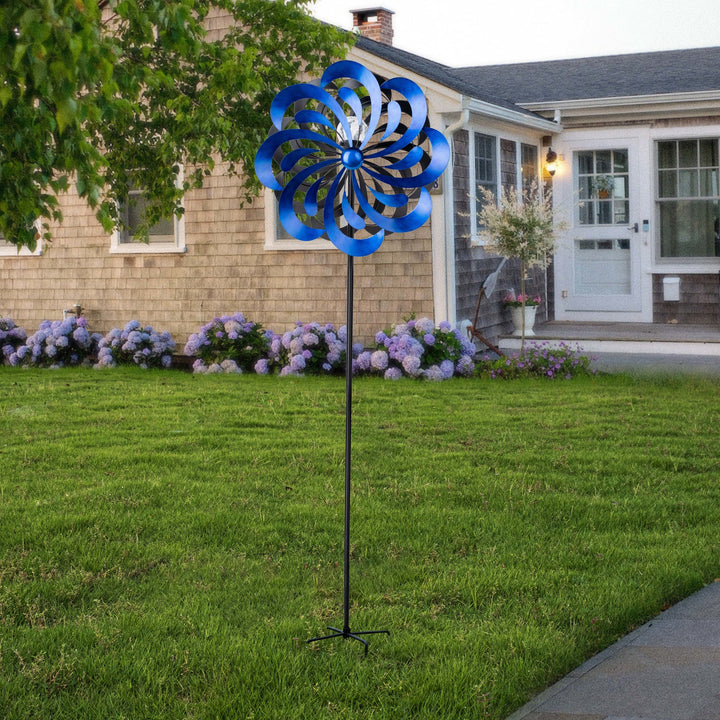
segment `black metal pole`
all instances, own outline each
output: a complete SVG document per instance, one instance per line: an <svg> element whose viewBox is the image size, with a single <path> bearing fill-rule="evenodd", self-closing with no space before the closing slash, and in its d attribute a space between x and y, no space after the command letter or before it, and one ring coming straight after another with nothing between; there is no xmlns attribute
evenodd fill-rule
<svg viewBox="0 0 720 720"><path fill-rule="evenodd" d="M345 500L344 533L344 618L343 634L350 634L349 615L350 535L351 476L352 432L352 399L353 355L352 351L353 339L354 261L353 256L347 255L347 275L346 350L346 396L345 461Z"/></svg>
<svg viewBox="0 0 720 720"><path fill-rule="evenodd" d="M352 420L353 338L354 273L354 257L348 254L347 258L346 329L346 392L345 447L345 486L344 509L344 575L343 598L343 630L330 626L332 634L307 640L307 643L341 637L345 639L351 638L363 643L366 656L368 652L368 642L360 636L375 634L390 634L388 630L351 632L349 618L350 602L350 533ZM348 195L351 205L354 200L352 182L348 182ZM348 230L352 234L352 227Z"/></svg>

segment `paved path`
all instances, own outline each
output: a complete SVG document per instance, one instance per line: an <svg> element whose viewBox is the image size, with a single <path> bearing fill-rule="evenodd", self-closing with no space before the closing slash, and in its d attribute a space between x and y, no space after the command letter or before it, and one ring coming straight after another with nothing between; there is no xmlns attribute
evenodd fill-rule
<svg viewBox="0 0 720 720"><path fill-rule="evenodd" d="M586 353L593 358L591 366L601 372L627 372L635 374L676 374L693 375L709 377L720 377L720 358L711 356L687 355L639 354L623 353Z"/></svg>
<svg viewBox="0 0 720 720"><path fill-rule="evenodd" d="M720 582L716 581L661 614L588 661L512 715L508 720L720 720Z"/></svg>
<svg viewBox="0 0 720 720"><path fill-rule="evenodd" d="M720 582L716 581L661 614L591 659L513 714L508 720L720 720ZM593 367L604 372L628 372L640 374L686 374L720 378L720 362L717 358L692 356L608 353L594 355Z"/></svg>

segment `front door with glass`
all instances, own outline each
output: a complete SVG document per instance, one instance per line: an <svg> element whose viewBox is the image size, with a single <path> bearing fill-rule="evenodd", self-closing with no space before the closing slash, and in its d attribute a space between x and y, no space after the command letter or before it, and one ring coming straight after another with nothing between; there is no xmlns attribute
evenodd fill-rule
<svg viewBox="0 0 720 720"><path fill-rule="evenodd" d="M563 298L558 308L570 312L599 313L638 312L641 308L639 246L638 226L632 216L637 172L637 154L632 144L626 141L609 147L574 148L571 155L574 206L568 240L560 265L558 279Z"/></svg>

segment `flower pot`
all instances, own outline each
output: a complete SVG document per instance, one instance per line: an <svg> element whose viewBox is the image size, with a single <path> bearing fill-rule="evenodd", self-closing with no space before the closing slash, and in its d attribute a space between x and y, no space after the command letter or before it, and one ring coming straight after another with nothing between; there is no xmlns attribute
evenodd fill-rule
<svg viewBox="0 0 720 720"><path fill-rule="evenodd" d="M534 336L533 327L534 325L537 306L524 306L525 318L525 336L527 337ZM518 307L510 307L511 317L514 326L513 333L514 336L522 336L522 328L523 306Z"/></svg>

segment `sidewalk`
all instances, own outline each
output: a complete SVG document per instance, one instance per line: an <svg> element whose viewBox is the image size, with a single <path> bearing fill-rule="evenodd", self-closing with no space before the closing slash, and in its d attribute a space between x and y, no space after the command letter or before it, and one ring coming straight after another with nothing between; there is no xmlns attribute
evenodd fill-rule
<svg viewBox="0 0 720 720"><path fill-rule="evenodd" d="M672 607L591 659L510 716L509 720L720 720L720 582L716 581L685 600Z"/></svg>
<svg viewBox="0 0 720 720"><path fill-rule="evenodd" d="M720 358L711 356L693 355L612 353L588 353L592 358L591 367L601 372L615 373L624 372L635 374L668 375L672 374L693 375L707 377L720 377Z"/></svg>

